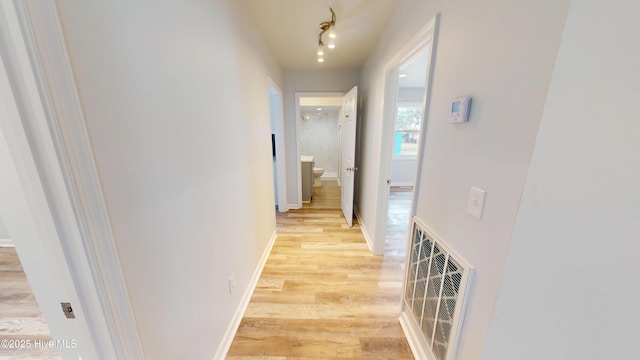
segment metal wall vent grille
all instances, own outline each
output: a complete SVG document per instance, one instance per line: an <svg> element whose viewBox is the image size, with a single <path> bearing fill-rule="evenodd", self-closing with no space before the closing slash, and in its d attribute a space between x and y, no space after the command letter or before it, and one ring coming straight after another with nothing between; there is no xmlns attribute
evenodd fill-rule
<svg viewBox="0 0 640 360"><path fill-rule="evenodd" d="M464 314L464 309L472 272L472 268L456 255L440 240L428 231L424 225L414 218L413 223L408 262L405 284L404 298L405 302L404 307L412 316L423 337L433 358L437 360L445 360L454 359L458 336L460 331Z"/></svg>

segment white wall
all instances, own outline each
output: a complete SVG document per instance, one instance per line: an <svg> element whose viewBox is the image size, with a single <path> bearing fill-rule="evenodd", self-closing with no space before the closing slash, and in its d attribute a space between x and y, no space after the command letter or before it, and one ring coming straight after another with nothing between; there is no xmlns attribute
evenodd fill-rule
<svg viewBox="0 0 640 360"><path fill-rule="evenodd" d="M9 234L2 217L0 214L0 239L9 239Z"/></svg>
<svg viewBox="0 0 640 360"><path fill-rule="evenodd" d="M638 358L640 347L637 337L640 332L640 289L637 285L640 223L640 194L637 189L640 182L640 126L633 108L640 90L640 49L636 43L640 25L637 20L640 6L637 2L584 0L572 2L548 95L516 223L489 337L483 358L492 360L521 359L625 359Z"/></svg>
<svg viewBox="0 0 640 360"><path fill-rule="evenodd" d="M383 68L403 46L439 12L441 19L437 45L423 166L417 204L417 216L477 270L461 340L459 359L477 359L481 357L488 331L531 154L568 6L568 0L547 2L494 0L470 1L404 1L399 2L399 7L374 55L364 67L361 75L364 121L360 186L357 206L370 236L375 237L376 192L379 170L383 91ZM468 124L453 125L446 122L449 100L464 95L473 96L471 120ZM486 190L488 195L483 220L479 221L466 213L465 209L468 192L472 185Z"/></svg>
<svg viewBox="0 0 640 360"><path fill-rule="evenodd" d="M204 0L87 1L59 0L59 7L67 41L125 276L146 357L150 359L212 359L275 227L274 201L269 112L268 77L281 84L281 74L237 2ZM234 272L237 290L229 296L228 279Z"/></svg>
<svg viewBox="0 0 640 360"><path fill-rule="evenodd" d="M296 125L295 92L341 92L345 93L350 90L353 86L358 85L359 75L358 69L332 70L297 70L289 69L283 71L284 83L283 95L286 147L287 190L288 204L294 205L299 203L298 194L298 185L299 181L298 166L299 157L293 156L297 153L296 134Z"/></svg>
<svg viewBox="0 0 640 360"><path fill-rule="evenodd" d="M5 246L12 246L14 245L12 239L11 239L3 219L2 218L1 213L0 215L0 247Z"/></svg>
<svg viewBox="0 0 640 360"><path fill-rule="evenodd" d="M339 122L339 116L337 111L332 112L301 112L307 117L300 120L300 147L301 155L312 155L314 158L314 167L324 168L324 172L323 177L337 177L338 172L339 140L338 126Z"/></svg>
<svg viewBox="0 0 640 360"><path fill-rule="evenodd" d="M392 159L391 168L391 186L412 186L414 185L416 174L417 160L414 156L413 158L396 158Z"/></svg>

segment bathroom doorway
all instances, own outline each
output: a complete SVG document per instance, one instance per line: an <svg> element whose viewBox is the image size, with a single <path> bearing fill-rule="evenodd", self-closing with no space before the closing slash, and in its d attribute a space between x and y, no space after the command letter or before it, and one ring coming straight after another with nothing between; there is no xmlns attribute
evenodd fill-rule
<svg viewBox="0 0 640 360"><path fill-rule="evenodd" d="M341 158L340 154L341 140L341 127L340 122L343 112L343 93L296 93L297 132L299 161L300 196L303 208L314 208L337 209L341 207ZM313 175L311 180L302 173L306 168L303 160L312 162ZM308 189L307 182L311 183L311 196L307 193Z"/></svg>

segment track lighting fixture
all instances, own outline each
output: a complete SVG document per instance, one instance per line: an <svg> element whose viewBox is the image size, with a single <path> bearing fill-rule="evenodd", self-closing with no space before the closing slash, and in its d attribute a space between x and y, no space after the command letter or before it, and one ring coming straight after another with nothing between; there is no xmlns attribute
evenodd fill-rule
<svg viewBox="0 0 640 360"><path fill-rule="evenodd" d="M334 11L330 6L330 11L332 16L330 21L327 21L320 23L320 27L321 31L318 36L318 42L317 57L318 55L317 61L320 63L324 62L325 49L325 44L323 41L322 37L324 33L328 32L328 39L326 47L330 49L334 49L335 45L336 31L335 33L336 15Z"/></svg>

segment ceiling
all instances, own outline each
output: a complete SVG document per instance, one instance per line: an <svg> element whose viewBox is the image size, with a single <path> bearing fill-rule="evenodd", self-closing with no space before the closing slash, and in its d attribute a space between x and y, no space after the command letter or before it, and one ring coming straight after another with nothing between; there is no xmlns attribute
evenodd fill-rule
<svg viewBox="0 0 640 360"><path fill-rule="evenodd" d="M240 0L248 11L261 35L283 69L336 69L361 67L373 50L396 7L398 0ZM330 6L336 12L336 49L326 51L325 63L318 63L316 54L320 22L331 20ZM326 40L326 35L322 38Z"/></svg>

